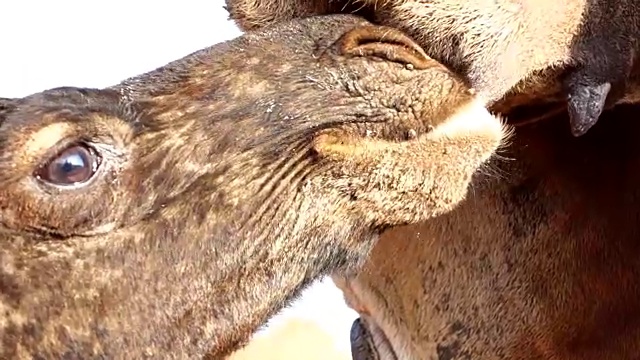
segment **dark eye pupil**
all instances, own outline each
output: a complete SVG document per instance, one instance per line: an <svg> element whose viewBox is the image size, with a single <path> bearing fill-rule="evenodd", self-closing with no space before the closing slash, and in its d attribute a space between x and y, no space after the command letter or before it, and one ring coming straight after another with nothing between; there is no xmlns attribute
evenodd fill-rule
<svg viewBox="0 0 640 360"><path fill-rule="evenodd" d="M55 185L70 185L87 182L97 170L98 158L92 149L83 145L75 145L60 153L38 172L37 175L40 179Z"/></svg>

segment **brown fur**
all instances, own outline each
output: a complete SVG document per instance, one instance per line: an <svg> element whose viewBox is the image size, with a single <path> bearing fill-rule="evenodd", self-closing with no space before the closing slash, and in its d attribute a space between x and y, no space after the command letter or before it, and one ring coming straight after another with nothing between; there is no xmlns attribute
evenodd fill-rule
<svg viewBox="0 0 640 360"><path fill-rule="evenodd" d="M633 360L640 354L640 210L639 206L640 154L637 138L640 124L637 120L638 106L625 105L603 114L607 121L578 140L558 130L567 115L562 115L550 121L517 128L509 146L501 155L511 160L495 160L490 163L492 170L475 176L468 198L450 213L420 224L393 229L383 234L363 269L354 277L334 275L335 283L344 291L347 302L367 320L353 325L361 327L352 341L359 343L366 332L377 334L383 353L388 346L394 348L395 356L379 356L384 360L444 359L583 360ZM355 354L354 359L362 359L367 354Z"/></svg>
<svg viewBox="0 0 640 360"><path fill-rule="evenodd" d="M638 48L636 38L640 30L640 6L637 1L575 0L562 1L538 0L325 0L227 0L227 7L232 17L243 30L253 29L282 20L318 14L353 12L363 15L376 23L398 28L413 36L429 55L466 76L472 87L491 105L509 93L518 84L532 76L539 76L539 71L557 68L561 70L555 77L544 81L561 83L555 96L563 100L568 99L572 133L577 136L584 134L597 120L602 110L620 102L625 102L628 93L635 97L639 93L638 84L627 84ZM540 97L526 86L524 90L529 96Z"/></svg>
<svg viewBox="0 0 640 360"><path fill-rule="evenodd" d="M315 279L330 272L348 272L363 261L380 231L390 226L421 221L447 211L464 198L472 173L489 158L505 136L501 122L487 112L463 83L440 64L426 58L413 41L391 29L376 33L396 34L391 42L358 29L372 26L358 17L334 16L281 24L195 53L149 73L125 81L109 89L56 88L20 99L4 99L0 114L0 359L77 359L168 359L219 358L240 346L261 325ZM102 160L93 179L82 185L60 188L35 175L72 144L92 148ZM432 65L416 71L415 60ZM353 31L360 34L343 41Z"/></svg>

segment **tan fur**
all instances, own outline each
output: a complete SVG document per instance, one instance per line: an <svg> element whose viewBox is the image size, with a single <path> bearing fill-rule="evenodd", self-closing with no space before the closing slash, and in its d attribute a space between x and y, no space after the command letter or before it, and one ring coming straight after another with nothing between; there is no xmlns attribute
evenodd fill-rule
<svg viewBox="0 0 640 360"><path fill-rule="evenodd" d="M640 355L640 260L638 256L640 227L639 187L640 148L636 139L640 126L637 120L638 106L624 106L605 113L606 123L577 141L559 130L564 116L531 126L518 127L510 144L484 171L476 175L468 198L450 213L420 224L390 230L382 235L363 269L354 277L334 275L335 282L344 292L348 304L363 315L372 332L384 332L395 352L394 356L379 356L382 360L448 359L581 360L632 360Z"/></svg>
<svg viewBox="0 0 640 360"><path fill-rule="evenodd" d="M493 154L506 135L500 121L485 110L466 85L443 66L413 50L420 47L396 30L376 27L374 34L393 34L393 41L358 30L372 24L353 16L336 16L283 23L198 52L107 89L55 88L20 99L0 99L0 359L177 359L220 358L241 346L257 328L289 302L310 282L328 273L350 273L364 260L380 231L391 226L419 222L450 210L465 197L472 174ZM39 174L60 152L76 145L92 149L102 159L93 178L85 184L62 188L49 183ZM432 64L417 70L418 61Z"/></svg>
<svg viewBox="0 0 640 360"><path fill-rule="evenodd" d="M246 30L259 28L267 24L297 17L335 13L357 13L374 22L403 30L417 41L431 57L451 67L458 73L464 75L481 98L491 105L508 95L526 94L527 98L554 100L569 104L571 129L576 136L584 134L597 120L602 109L637 98L640 93L639 83L629 79L638 51L637 34L640 30L640 7L637 1L575 0L560 1L541 0L307 0L302 2L290 0L226 0L227 8L239 27ZM541 82L546 85L541 88L535 85ZM552 98L545 94L553 90ZM610 90L603 89L608 82Z"/></svg>

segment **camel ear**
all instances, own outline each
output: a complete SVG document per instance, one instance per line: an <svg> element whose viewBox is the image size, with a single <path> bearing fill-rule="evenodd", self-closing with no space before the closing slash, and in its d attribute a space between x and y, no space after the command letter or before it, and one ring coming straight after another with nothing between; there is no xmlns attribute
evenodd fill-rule
<svg viewBox="0 0 640 360"><path fill-rule="evenodd" d="M427 55L419 45L409 37L400 31L396 29L384 26L374 25L367 24L355 27L344 34L337 42L337 51L344 55L351 56L374 57L381 58L388 61L396 62L411 66L416 69L427 69L427 68L440 65Z"/></svg>
<svg viewBox="0 0 640 360"><path fill-rule="evenodd" d="M3 121L7 114L14 110L16 106L16 99L2 98L0 98L0 123Z"/></svg>
<svg viewBox="0 0 640 360"><path fill-rule="evenodd" d="M0 98L0 110L3 110L7 108L12 107L15 105L15 99L5 98Z"/></svg>

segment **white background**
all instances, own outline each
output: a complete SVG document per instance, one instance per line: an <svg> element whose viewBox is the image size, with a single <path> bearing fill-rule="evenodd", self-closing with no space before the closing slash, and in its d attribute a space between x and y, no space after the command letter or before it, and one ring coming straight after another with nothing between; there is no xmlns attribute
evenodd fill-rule
<svg viewBox="0 0 640 360"><path fill-rule="evenodd" d="M3 2L0 19L0 97L20 97L52 87L65 86L106 87L124 79L153 69L197 50L238 36L241 32L230 22L222 0L179 0L168 1L116 0L84 1L74 0L40 1L19 0ZM349 329L356 314L345 307L341 294L328 279L310 288L301 299L270 322L273 324L293 316L311 319L330 332L340 348L348 349Z"/></svg>

